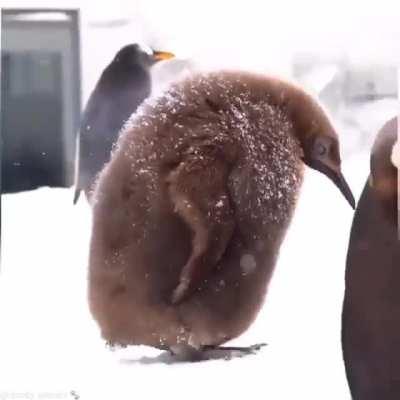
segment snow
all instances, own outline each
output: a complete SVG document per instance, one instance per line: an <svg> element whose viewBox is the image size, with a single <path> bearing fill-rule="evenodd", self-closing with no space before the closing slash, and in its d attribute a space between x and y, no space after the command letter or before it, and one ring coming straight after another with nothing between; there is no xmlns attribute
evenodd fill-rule
<svg viewBox="0 0 400 400"><path fill-rule="evenodd" d="M340 347L340 322L345 256L352 211L335 187L319 173L308 170L294 220L284 243L265 306L256 322L246 334L234 341L237 346L264 342L269 343L258 354L234 360L169 365L156 358L160 352L143 347L110 351L101 340L97 326L89 314L86 298L88 245L90 236L90 210L83 197L76 206L72 205L73 189L45 189L3 196L2 269L0 284L0 392L35 393L52 392L73 399L71 391L75 391L83 399L133 399L136 393L139 398L202 398L211 394L216 397L264 399L349 399ZM360 154L345 162L344 172L358 197L364 182L368 163L367 154Z"/></svg>
<svg viewBox="0 0 400 400"><path fill-rule="evenodd" d="M219 208L224 206L224 202L223 200L219 200L215 205L215 207Z"/></svg>
<svg viewBox="0 0 400 400"><path fill-rule="evenodd" d="M254 256L250 254L245 254L241 257L240 262L240 264L242 271L243 274L246 275L254 271L257 266Z"/></svg>

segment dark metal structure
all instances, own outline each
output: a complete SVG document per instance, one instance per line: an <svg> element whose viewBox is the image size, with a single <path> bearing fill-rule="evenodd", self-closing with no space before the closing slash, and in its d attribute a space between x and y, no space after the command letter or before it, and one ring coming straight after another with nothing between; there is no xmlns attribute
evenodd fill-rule
<svg viewBox="0 0 400 400"><path fill-rule="evenodd" d="M20 10L2 9L1 98L2 110L1 126L2 140L2 193L10 193L34 189L42 186L59 187L67 187L73 184L75 149L75 139L80 117L80 71L79 18L78 11L64 10Z"/></svg>

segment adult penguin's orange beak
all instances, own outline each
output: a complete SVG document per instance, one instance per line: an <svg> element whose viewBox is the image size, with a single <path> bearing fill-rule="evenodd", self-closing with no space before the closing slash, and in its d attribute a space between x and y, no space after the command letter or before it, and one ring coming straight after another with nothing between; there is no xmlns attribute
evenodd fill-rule
<svg viewBox="0 0 400 400"><path fill-rule="evenodd" d="M160 51L153 50L153 57L154 61L158 61L167 60L175 57L175 55L174 54L170 52Z"/></svg>

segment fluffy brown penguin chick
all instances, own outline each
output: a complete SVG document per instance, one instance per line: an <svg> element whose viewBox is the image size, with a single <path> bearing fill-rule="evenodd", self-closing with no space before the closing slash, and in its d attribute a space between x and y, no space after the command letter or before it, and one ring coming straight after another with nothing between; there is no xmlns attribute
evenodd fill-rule
<svg viewBox="0 0 400 400"><path fill-rule="evenodd" d="M347 376L353 400L400 400L400 240L398 234L397 199L399 191L399 183L396 168L391 162L392 148L397 137L398 127L398 119L394 118L383 127L378 135L371 154L371 174L358 203L352 226L347 258L346 273L346 285L342 321L342 344Z"/></svg>
<svg viewBox="0 0 400 400"><path fill-rule="evenodd" d="M199 354L238 336L248 328L262 305L284 235L292 216L303 175L303 162L321 171L332 179L352 204L354 200L341 174L338 138L328 119L316 102L299 88L274 78L242 72L220 72L195 76L175 84L160 97L145 102L122 134L110 162L102 172L95 193L94 216L90 258L89 290L91 311L99 324L104 338L113 343L149 345L178 352L189 349Z"/></svg>

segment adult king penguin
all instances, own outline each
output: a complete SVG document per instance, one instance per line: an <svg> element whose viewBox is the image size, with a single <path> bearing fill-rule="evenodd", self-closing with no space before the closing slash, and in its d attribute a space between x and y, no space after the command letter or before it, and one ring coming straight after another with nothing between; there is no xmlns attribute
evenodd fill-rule
<svg viewBox="0 0 400 400"><path fill-rule="evenodd" d="M346 271L346 284L342 323L342 344L347 376L352 395L354 400L400 400L400 247L398 217L398 198L399 188L398 171L393 162L400 159L399 147L395 152L393 146L397 138L398 130L398 119L394 118L384 125L377 137L371 155L371 172L357 207L352 228L348 251Z"/></svg>

